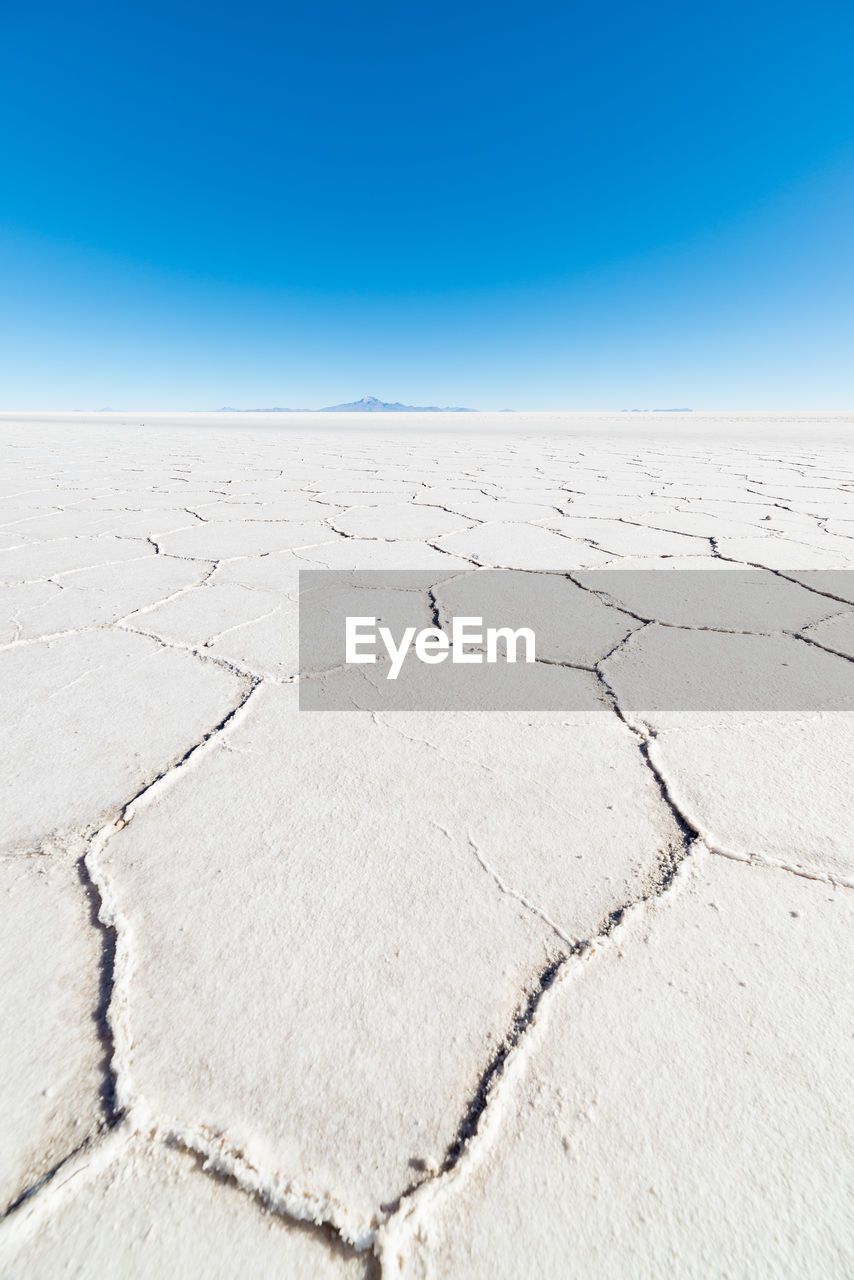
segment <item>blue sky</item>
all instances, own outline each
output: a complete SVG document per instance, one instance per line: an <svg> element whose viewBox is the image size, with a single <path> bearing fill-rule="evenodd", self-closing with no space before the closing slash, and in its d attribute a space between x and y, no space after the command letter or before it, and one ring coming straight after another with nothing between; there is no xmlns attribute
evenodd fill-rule
<svg viewBox="0 0 854 1280"><path fill-rule="evenodd" d="M851 409L854 405L854 9L849 0L564 3L305 3L56 3L5 6L0 99L0 405L12 408L316 406L371 393L408 402L547 409L661 406Z"/></svg>

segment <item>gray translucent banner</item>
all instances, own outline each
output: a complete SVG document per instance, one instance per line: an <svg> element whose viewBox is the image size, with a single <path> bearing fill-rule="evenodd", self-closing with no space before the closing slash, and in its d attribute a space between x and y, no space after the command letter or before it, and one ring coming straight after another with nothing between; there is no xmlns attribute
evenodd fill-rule
<svg viewBox="0 0 854 1280"><path fill-rule="evenodd" d="M776 571L738 568L721 561L715 567L644 570L598 569L561 573L482 569L463 572L306 570L299 573L300 709L308 711L376 710L581 711L611 705L615 696L624 712L687 711L854 711L854 570Z"/></svg>

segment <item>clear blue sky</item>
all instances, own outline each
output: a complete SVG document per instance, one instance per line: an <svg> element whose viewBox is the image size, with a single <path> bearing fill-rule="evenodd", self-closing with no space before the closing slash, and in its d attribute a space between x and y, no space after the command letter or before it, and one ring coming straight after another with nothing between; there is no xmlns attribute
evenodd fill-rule
<svg viewBox="0 0 854 1280"><path fill-rule="evenodd" d="M141 4L34 1L3 6L0 171L0 405L7 407L123 407L312 406L373 394L406 402L542 408L654 406L854 408L854 8L850 0L669 0L511 4L498 0L377 3L150 0Z"/></svg>

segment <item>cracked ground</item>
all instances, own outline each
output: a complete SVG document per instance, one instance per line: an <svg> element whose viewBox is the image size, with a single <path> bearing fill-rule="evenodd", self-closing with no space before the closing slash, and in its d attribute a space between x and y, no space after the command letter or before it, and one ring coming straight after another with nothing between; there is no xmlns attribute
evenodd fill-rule
<svg viewBox="0 0 854 1280"><path fill-rule="evenodd" d="M336 415L247 416L5 415L0 418L0 657L5 753L0 848L4 1054L0 1074L0 1276L609 1277L844 1277L853 1274L851 1062L854 714L835 702L786 710L643 711L652 676L678 647L696 672L805 668L827 688L845 687L854 659L854 456L847 419L484 415L371 422ZM539 651L571 693L571 712L299 712L297 578L304 568L429 570L423 622L450 617L482 569L514 569L516 626L536 604ZM752 586L711 611L704 590L673 592L670 570L753 571ZM548 608L548 587L558 577L578 594L570 630ZM663 571L606 578L615 567Z"/></svg>

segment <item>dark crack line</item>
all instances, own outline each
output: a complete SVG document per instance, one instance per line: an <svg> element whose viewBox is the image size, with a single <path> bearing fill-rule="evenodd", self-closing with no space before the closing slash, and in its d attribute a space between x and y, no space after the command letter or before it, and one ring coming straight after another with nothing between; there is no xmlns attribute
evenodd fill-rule
<svg viewBox="0 0 854 1280"><path fill-rule="evenodd" d="M459 1162L467 1146L477 1133L480 1122L498 1078L502 1075L509 1055L520 1042L533 1021L541 1001L572 954L578 954L590 944L583 940L555 957L541 972L536 983L528 993L524 1002L514 1016L510 1029L482 1075L453 1141L448 1148L439 1172L443 1174L448 1172Z"/></svg>
<svg viewBox="0 0 854 1280"><path fill-rule="evenodd" d="M481 1075L465 1113L437 1171L432 1177L438 1177L451 1171L462 1158L468 1146L477 1134L481 1120L510 1055L520 1042L533 1021L542 998L552 985L571 955L580 953L589 946L589 942L582 941L555 956L541 972L535 985L527 992L523 1002L515 1013L509 1030ZM394 1202L379 1206L389 1217L430 1178L416 1180L406 1188Z"/></svg>
<svg viewBox="0 0 854 1280"><path fill-rule="evenodd" d="M37 1180L22 1191L7 1207L0 1215L0 1223L8 1218L21 1208L48 1185L65 1166L76 1157L91 1147L96 1140L96 1135L89 1135L81 1143L61 1159Z"/></svg>
<svg viewBox="0 0 854 1280"><path fill-rule="evenodd" d="M77 872L87 897L91 925L100 934L102 947L100 960L98 1001L92 1016L96 1026L103 1053L100 1065L102 1076L99 1092L105 1125L110 1129L119 1124L126 1114L118 1101L118 1084L115 1070L116 1048L109 1013L114 993L117 940L116 926L104 922L102 893L91 875L84 856L77 861Z"/></svg>
<svg viewBox="0 0 854 1280"><path fill-rule="evenodd" d="M358 1259L366 1264L365 1280L380 1280L381 1273L378 1260L373 1253L358 1249L347 1242L338 1230L330 1223L319 1223L299 1218L287 1212L265 1188L247 1188L231 1173L214 1165L206 1155L188 1144L175 1134L169 1134L163 1142L166 1147L180 1153L192 1161L195 1170L219 1184L249 1198L261 1212L279 1217L289 1230L323 1243L335 1257L344 1262L349 1262Z"/></svg>

